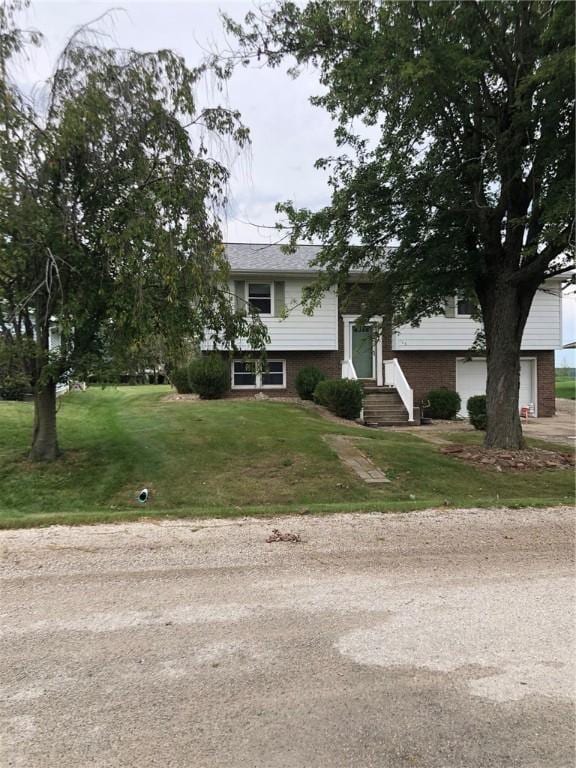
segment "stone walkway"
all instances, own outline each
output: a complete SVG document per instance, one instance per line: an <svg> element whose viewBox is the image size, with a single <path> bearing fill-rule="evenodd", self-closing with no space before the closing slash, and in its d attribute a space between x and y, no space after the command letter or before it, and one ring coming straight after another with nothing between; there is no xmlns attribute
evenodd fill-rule
<svg viewBox="0 0 576 768"><path fill-rule="evenodd" d="M379 469L351 442L358 439L342 435L325 435L324 439L337 454L343 464L353 470L364 482L373 484L382 483L389 483L390 481L383 472Z"/></svg>

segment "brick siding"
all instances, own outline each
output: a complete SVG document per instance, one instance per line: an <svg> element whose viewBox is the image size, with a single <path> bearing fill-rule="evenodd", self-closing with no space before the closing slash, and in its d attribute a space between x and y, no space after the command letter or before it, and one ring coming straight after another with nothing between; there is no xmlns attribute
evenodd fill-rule
<svg viewBox="0 0 576 768"><path fill-rule="evenodd" d="M555 356L553 350L547 350L530 353L521 353L524 355L537 358L537 383L538 413L539 417L549 417L555 415Z"/></svg>

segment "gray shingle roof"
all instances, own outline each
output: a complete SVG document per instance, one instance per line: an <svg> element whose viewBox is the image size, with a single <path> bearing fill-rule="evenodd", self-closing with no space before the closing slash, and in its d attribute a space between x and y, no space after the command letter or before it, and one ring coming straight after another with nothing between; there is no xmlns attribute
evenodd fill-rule
<svg viewBox="0 0 576 768"><path fill-rule="evenodd" d="M318 270L309 265L321 249L319 245L302 245L297 247L295 253L284 253L279 245L273 245L242 243L227 243L224 248L232 272L314 272Z"/></svg>

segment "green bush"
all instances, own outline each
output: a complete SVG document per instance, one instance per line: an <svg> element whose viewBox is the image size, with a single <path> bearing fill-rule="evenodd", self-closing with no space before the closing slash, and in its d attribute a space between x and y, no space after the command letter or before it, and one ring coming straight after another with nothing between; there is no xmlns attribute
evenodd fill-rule
<svg viewBox="0 0 576 768"><path fill-rule="evenodd" d="M218 354L210 354L194 359L189 366L189 379L192 391L196 393L203 399L218 399L230 389L230 370L229 363Z"/></svg>
<svg viewBox="0 0 576 768"><path fill-rule="evenodd" d="M295 382L296 389L300 398L304 400L313 400L315 389L320 382L326 379L324 373L317 368L312 366L301 368L298 373Z"/></svg>
<svg viewBox="0 0 576 768"><path fill-rule="evenodd" d="M325 380L318 383L314 393L314 401L319 404L327 408L338 416L348 419L355 419L359 417L362 409L363 395L363 390L361 384L355 380L340 379L342 380Z"/></svg>
<svg viewBox="0 0 576 768"><path fill-rule="evenodd" d="M487 423L486 400L486 395L477 395L469 398L467 402L467 406L470 422L477 430L486 430Z"/></svg>
<svg viewBox="0 0 576 768"><path fill-rule="evenodd" d="M179 394L189 394L193 392L190 377L190 365L182 366L176 368L171 371L169 376L171 384L174 386Z"/></svg>
<svg viewBox="0 0 576 768"><path fill-rule="evenodd" d="M24 399L26 395L31 393L31 389L27 378L22 374L13 372L9 373L2 373L0 370L0 399L15 401L20 401Z"/></svg>
<svg viewBox="0 0 576 768"><path fill-rule="evenodd" d="M430 402L426 409L427 414L432 418L441 419L452 419L456 416L460 409L461 403L461 399L457 392L444 388L439 388L429 392L426 399Z"/></svg>

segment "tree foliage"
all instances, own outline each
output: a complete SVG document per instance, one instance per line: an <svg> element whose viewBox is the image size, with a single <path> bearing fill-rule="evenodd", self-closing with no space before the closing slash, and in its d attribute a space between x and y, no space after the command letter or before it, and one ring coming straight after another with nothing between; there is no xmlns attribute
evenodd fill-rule
<svg viewBox="0 0 576 768"><path fill-rule="evenodd" d="M250 138L238 112L222 107L200 108L194 93L207 68L189 68L181 57L166 49L152 53L102 47L90 26L80 29L70 38L44 91L42 109L34 104L11 77L12 60L30 42L40 42L17 28L14 15L23 5L15 2L0 9L1 60L0 107L0 327L5 343L13 349L38 396L32 457L53 458L57 453L56 434L44 435L40 395L51 401L55 383L64 376L81 376L153 337L161 337L174 359L184 339L202 340L208 327L210 337L230 347L238 336L248 336L254 348L260 347L266 334L257 318L236 313L228 293L219 217L225 203L229 171L213 150L225 142L241 151ZM49 350L50 327L56 322L60 330L60 346Z"/></svg>
<svg viewBox="0 0 576 768"><path fill-rule="evenodd" d="M311 101L327 110L335 121L335 136L343 154L318 160L317 165L330 171L331 202L319 211L304 210L291 201L280 205L292 228L293 240L319 240L323 246L318 262L324 273L309 298L318 297L327 284L345 285L350 269L365 268L372 277L373 289L365 304L367 316L391 306L396 324L443 311L444 299L458 291L477 298L484 325L488 363L488 445L518 447L522 440L518 412L519 356L522 333L535 292L546 278L560 273L573 263L574 227L574 4L556 1L496 2L387 2L376 0L314 0L303 7L287 1L248 16L242 25L225 16L225 26L239 41L235 59L245 64L262 59L275 68L288 57L294 61L293 75L305 64L317 67L323 92Z"/></svg>

